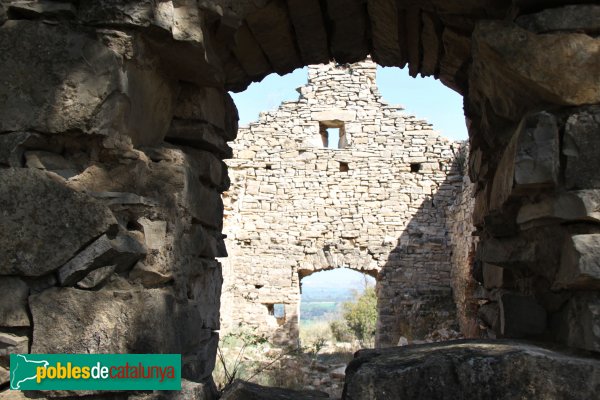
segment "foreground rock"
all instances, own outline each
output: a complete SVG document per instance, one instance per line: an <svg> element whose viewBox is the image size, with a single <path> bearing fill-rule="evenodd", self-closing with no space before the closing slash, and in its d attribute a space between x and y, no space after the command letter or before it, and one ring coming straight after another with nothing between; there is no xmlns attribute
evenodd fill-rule
<svg viewBox="0 0 600 400"><path fill-rule="evenodd" d="M584 354L575 354L550 350L530 344L513 341L460 340L441 343L374 350L359 351L347 368L343 399L362 400L395 399L481 399L485 398L504 399L529 398L565 399L588 399L596 397L600 383L600 359Z"/></svg>
<svg viewBox="0 0 600 400"><path fill-rule="evenodd" d="M267 387L263 387L259 385L242 381L237 381L222 395L221 400L307 400L312 400L328 398L330 397L325 393L317 391L300 391L288 389Z"/></svg>

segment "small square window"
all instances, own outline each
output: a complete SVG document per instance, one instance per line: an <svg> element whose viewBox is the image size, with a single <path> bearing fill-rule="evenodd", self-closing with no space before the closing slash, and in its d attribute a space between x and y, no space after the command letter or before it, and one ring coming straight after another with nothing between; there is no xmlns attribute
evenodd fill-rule
<svg viewBox="0 0 600 400"><path fill-rule="evenodd" d="M340 172L348 172L349 170L349 164L344 162L340 162L340 169L339 167Z"/></svg>
<svg viewBox="0 0 600 400"><path fill-rule="evenodd" d="M320 132L324 148L333 149L342 149L348 146L344 123L339 121L320 121Z"/></svg>
<svg viewBox="0 0 600 400"><path fill-rule="evenodd" d="M420 172L421 168L421 163L412 163L411 162L410 167L412 173L416 173Z"/></svg>

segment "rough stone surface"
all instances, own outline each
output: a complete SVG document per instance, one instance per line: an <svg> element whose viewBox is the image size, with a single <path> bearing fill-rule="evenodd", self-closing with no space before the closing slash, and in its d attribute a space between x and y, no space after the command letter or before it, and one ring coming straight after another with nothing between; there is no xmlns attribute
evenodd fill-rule
<svg viewBox="0 0 600 400"><path fill-rule="evenodd" d="M315 391L301 391L289 389L265 387L252 383L238 380L233 383L230 388L226 390L221 398L223 400L252 400L256 399L273 400L291 400L300 399L307 400L326 399L330 397L326 393Z"/></svg>
<svg viewBox="0 0 600 400"><path fill-rule="evenodd" d="M492 341L474 340L399 347L383 351L373 350L360 350L347 369L343 399L361 400L396 399L408 398L413 399L452 398L473 399L492 398L503 399L526 398L552 398L587 399L595 397L600 380L600 363L596 357L550 350L530 344L508 341Z"/></svg>
<svg viewBox="0 0 600 400"><path fill-rule="evenodd" d="M29 294L29 289L26 283L18 278L12 277L0 277L0 327L27 327L31 325L28 313L27 304L27 298Z"/></svg>
<svg viewBox="0 0 600 400"><path fill-rule="evenodd" d="M600 289L600 254L597 253L600 246L600 234L591 234L589 235L575 235L567 239L562 252L561 264L553 286L554 289L575 288L579 288Z"/></svg>
<svg viewBox="0 0 600 400"><path fill-rule="evenodd" d="M302 96L296 101L283 103L278 110L262 114L260 120L241 129L234 145L234 159L228 162L232 185L225 198L226 208L225 230L230 258L223 261L225 282L222 316L223 330L234 329L240 323L257 327L280 342L293 343L297 341L301 279L315 272L344 266L377 277L379 325L378 344L394 346L402 335L412 340L422 339L440 327L455 328L455 315L450 286L450 260L447 255L451 250L445 209L452 203L463 182L456 160L461 144L451 142L439 136L428 123L384 102L378 93L375 81L375 63L366 61L339 68L332 64L309 67L309 83L299 90ZM279 319L269 313L269 305L284 304L285 316ZM340 140L332 144L326 128L339 128ZM466 222L455 233L458 242L469 229Z"/></svg>
<svg viewBox="0 0 600 400"><path fill-rule="evenodd" d="M118 271L124 271L130 268L141 258L147 253L147 249L132 236L124 234L119 234L116 238L112 239L105 234L91 244L58 270L58 275L59 283L63 286L72 286L84 278L91 272L99 268L114 265Z"/></svg>
<svg viewBox="0 0 600 400"><path fill-rule="evenodd" d="M545 309L531 296L517 295L509 293L505 293L500 298L500 333L506 337L516 338L529 337L542 334L546 328L547 318Z"/></svg>
<svg viewBox="0 0 600 400"><path fill-rule="evenodd" d="M567 159L566 165L565 178L567 187L577 189L600 188L600 180L597 168L595 163L596 157L594 150L599 144L599 139L597 133L600 128L600 107L596 106L582 109L574 113L568 118L565 129L563 152Z"/></svg>
<svg viewBox="0 0 600 400"><path fill-rule="evenodd" d="M572 5L544 10L538 13L521 16L516 21L521 27L537 33L543 33L557 31L569 31L588 32L592 34L600 32L600 6L591 4L584 4L580 5Z"/></svg>
<svg viewBox="0 0 600 400"><path fill-rule="evenodd" d="M12 232L0 238L0 249L5 261L0 264L0 274L18 274L28 276L39 276L59 268L81 249L85 244L116 226L116 221L109 209L87 195L73 192L43 172L29 169L1 169L0 174L0 202L2 206L0 221L2 232Z"/></svg>

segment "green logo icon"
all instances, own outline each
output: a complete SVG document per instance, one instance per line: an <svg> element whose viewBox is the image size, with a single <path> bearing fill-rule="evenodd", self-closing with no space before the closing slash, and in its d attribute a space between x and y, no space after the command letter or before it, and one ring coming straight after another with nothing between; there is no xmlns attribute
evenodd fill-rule
<svg viewBox="0 0 600 400"><path fill-rule="evenodd" d="M181 390L181 355L177 354L11 354L10 359L10 389L15 390L131 390Z"/></svg>

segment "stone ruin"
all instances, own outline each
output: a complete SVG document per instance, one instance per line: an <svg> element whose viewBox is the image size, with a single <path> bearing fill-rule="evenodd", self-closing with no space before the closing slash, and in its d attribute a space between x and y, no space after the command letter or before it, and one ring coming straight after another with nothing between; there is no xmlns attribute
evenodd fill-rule
<svg viewBox="0 0 600 400"><path fill-rule="evenodd" d="M562 350L542 350L539 358L517 341L506 346L521 349L525 375L503 373L515 365L492 342L460 344L464 352L432 370L437 378L467 377L453 382L465 395L477 386L495 389L505 397L536 389L539 397L563 394L540 378L569 379L569 397L584 399L598 385L600 340L600 278L599 159L600 135L600 7L595 0L252 0L112 0L48 1L0 0L0 16L0 268L0 399L22 398L26 394L5 391L9 353L44 352L183 353L184 393L36 393L38 399L83 395L93 399L212 398L212 373L218 339L222 270L215 258L225 256L222 194L230 185L224 160L233 154L227 143L237 136L237 111L227 91L240 91L274 71L282 75L302 66L329 62L352 63L369 56L381 66L408 67L410 75L433 76L462 95L469 134L469 176L474 185L474 212L455 226L467 226L471 217L478 239L474 253L464 249L452 257L468 261L467 266L451 273L452 286L465 291L458 298L460 327L473 328L470 317L477 316L488 337L525 338L590 352L576 359ZM377 380L407 354L390 353L387 361L370 353L353 364L346 383L346 398L383 398L368 389L390 390L400 379ZM410 378L404 390L426 388L429 380ZM488 381L490 359L502 379ZM444 345L414 350L439 355ZM528 376L536 378L537 386L529 386Z"/></svg>
<svg viewBox="0 0 600 400"><path fill-rule="evenodd" d="M370 60L346 65L328 64L308 67L308 84L300 89L299 101L286 101L275 111L262 113L258 121L240 129L233 145L233 158L227 161L232 186L225 194L225 219L224 230L229 257L222 260L224 281L221 308L221 333L249 326L269 335L279 344L297 344L302 278L319 271L347 267L375 277L377 282L378 312L377 346L397 345L401 335L410 340L420 340L442 328L458 330L450 280L452 244L447 215L448 209L462 188L466 148L439 136L428 123L384 102L376 86L376 64ZM334 141L330 128L338 129L339 140ZM473 226L464 233L470 239ZM281 307L283 312L275 313L275 306Z"/></svg>

